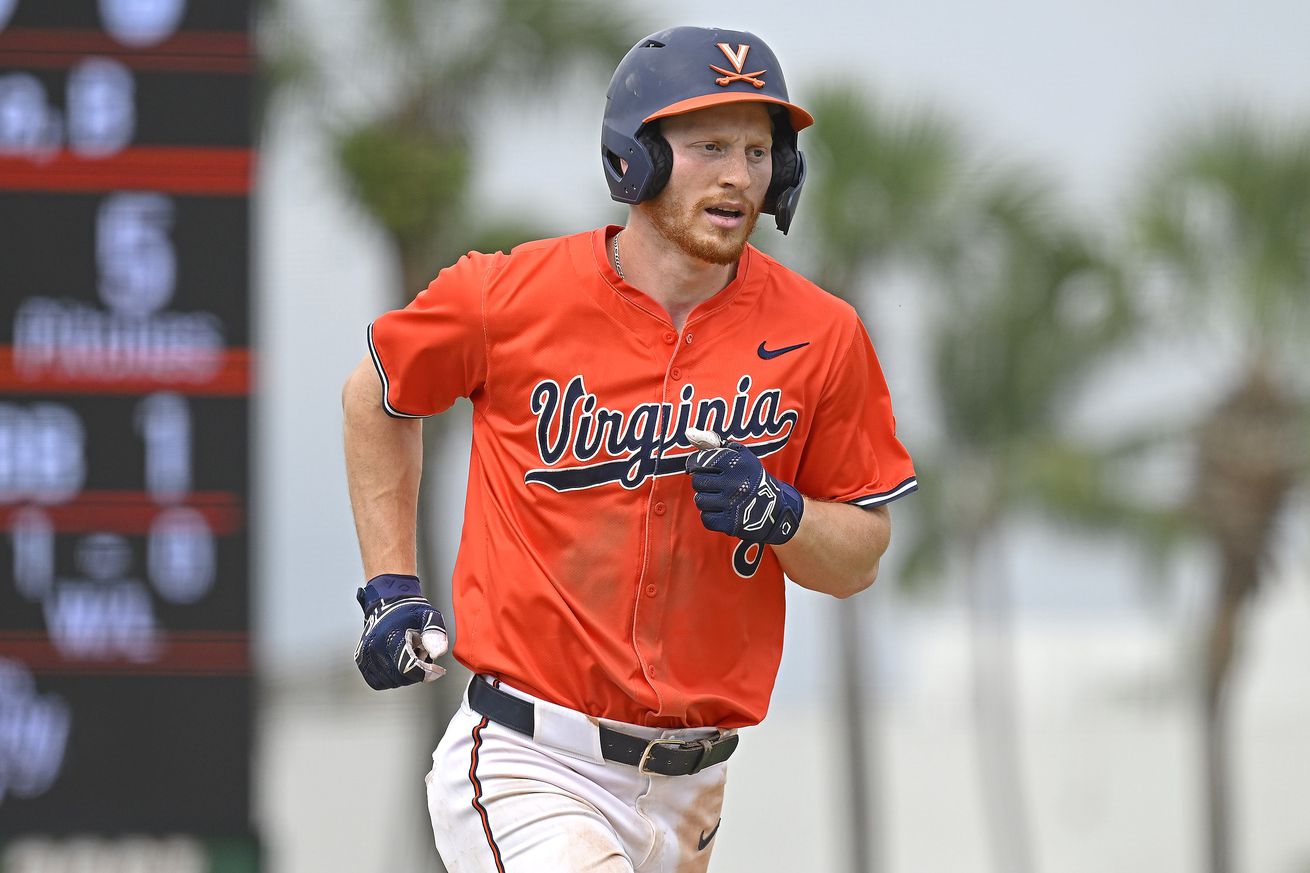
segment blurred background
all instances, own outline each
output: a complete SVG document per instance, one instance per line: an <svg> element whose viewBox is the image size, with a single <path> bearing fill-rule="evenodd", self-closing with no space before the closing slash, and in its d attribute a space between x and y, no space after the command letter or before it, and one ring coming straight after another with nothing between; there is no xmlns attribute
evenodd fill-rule
<svg viewBox="0 0 1310 873"><path fill-rule="evenodd" d="M723 15L683 0L647 5L570 0L0 0L0 871L437 871L421 780L464 676L392 694L370 692L354 670L360 572L341 461L339 386L365 352L365 324L403 303L458 254L624 221L599 172L597 140L607 78L623 52L644 34L682 22L753 30L782 58L793 98L818 120L800 139L812 170L791 236L761 226L754 242L858 307L878 348L922 487L893 506L894 541L875 588L842 603L791 586L786 649L770 713L734 756L714 871L1310 873L1310 352L1310 6L1299 0L1094 2L760 3ZM468 406L426 424L423 578L446 613L468 456Z"/></svg>

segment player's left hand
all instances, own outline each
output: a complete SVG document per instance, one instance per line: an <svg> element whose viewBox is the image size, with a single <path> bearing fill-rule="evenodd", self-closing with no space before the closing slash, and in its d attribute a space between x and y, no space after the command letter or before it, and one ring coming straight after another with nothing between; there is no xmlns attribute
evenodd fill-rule
<svg viewBox="0 0 1310 873"><path fill-rule="evenodd" d="M375 577L357 592L356 598L365 614L364 628L355 653L355 660L362 675L373 689L380 690L436 680L447 671L435 663L436 658L448 650L448 638L442 616L422 594L418 578L410 575L383 574Z"/></svg>
<svg viewBox="0 0 1310 873"><path fill-rule="evenodd" d="M770 475L750 449L740 443L730 442L719 448L704 448L688 458L687 468L695 494L695 502L705 528L752 542L778 545L789 541L798 531L804 507L803 497L793 486Z"/></svg>

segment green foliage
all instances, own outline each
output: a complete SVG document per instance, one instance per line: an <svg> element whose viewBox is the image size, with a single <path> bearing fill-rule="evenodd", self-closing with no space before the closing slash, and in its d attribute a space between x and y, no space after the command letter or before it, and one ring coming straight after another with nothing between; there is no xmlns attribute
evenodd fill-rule
<svg viewBox="0 0 1310 873"><path fill-rule="evenodd" d="M490 220L468 206L474 171L473 134L486 106L506 98L552 97L563 79L582 69L609 70L637 37L635 25L621 9L593 0L378 0L351 41L355 53L343 58L339 51L315 44L287 2L269 2L261 40L273 87L289 89L314 103L351 196L389 237L401 260L406 283L400 294L407 300L418 278L468 250L482 234L479 223ZM358 66L357 74L344 73L350 62Z"/></svg>
<svg viewBox="0 0 1310 873"><path fill-rule="evenodd" d="M346 178L349 190L359 203L402 249L422 246L447 216L451 208L464 202L471 176L471 158L463 142L443 142L433 138L425 131L387 122L378 122L346 130L334 141L338 164Z"/></svg>
<svg viewBox="0 0 1310 873"><path fill-rule="evenodd" d="M1177 511L1192 522L1192 531L1233 545L1267 542L1277 508L1290 488L1310 474L1310 404L1304 372L1305 348L1310 338L1310 124L1276 124L1243 111L1228 111L1167 138L1146 172L1142 198L1136 205L1138 257L1155 277L1154 330L1212 328L1221 334L1237 330L1241 353L1227 391L1168 440L1193 447L1199 463L1191 494ZM1225 530L1246 525L1237 536Z"/></svg>
<svg viewBox="0 0 1310 873"><path fill-rule="evenodd" d="M817 281L828 290L852 299L862 274L899 256L910 260L929 257L940 244L958 193L963 160L961 144L953 124L930 108L895 111L878 104L868 93L850 86L836 86L820 90L808 106L817 121L806 133L804 148L812 168L803 203L805 236L817 258Z"/></svg>
<svg viewBox="0 0 1310 873"><path fill-rule="evenodd" d="M806 146L816 170L807 191L806 218L820 262L819 281L829 290L850 295L864 275L897 261L926 276L934 313L926 346L943 435L936 445L916 444L916 465L924 485L906 507L915 522L896 550L903 561L901 577L911 586L942 575L951 556L967 552L1008 514L1031 504L1055 508L1066 518L1112 515L1104 470L1088 447L1078 445L1061 432L1062 418L1097 363L1129 335L1135 318L1120 270L1100 241L1072 222L1034 172L1018 169L984 175L973 170L954 123L930 109L891 110L857 90L843 87L822 91L811 104L817 121Z"/></svg>
<svg viewBox="0 0 1310 873"><path fill-rule="evenodd" d="M1214 591L1203 653L1198 659L1205 719L1209 869L1229 870L1226 719L1232 670L1241 649L1242 615L1265 577L1277 529L1292 494L1310 475L1305 429L1310 413L1304 370L1310 296L1310 125L1280 126L1246 113L1230 112L1168 141L1148 175L1138 213L1143 247L1149 266L1161 269L1166 298L1158 308L1163 328L1175 323L1216 327L1222 335L1236 330L1242 353L1226 391L1190 424L1188 438L1196 457L1191 493L1185 500L1193 530L1212 546L1216 556Z"/></svg>
<svg viewBox="0 0 1310 873"><path fill-rule="evenodd" d="M1057 429L1062 414L1097 361L1127 336L1134 319L1128 295L1114 262L1087 233L1061 215L1053 197L1032 180L1015 172L995 179L981 193L955 259L946 266L946 309L935 327L931 347L934 378L946 432L957 447L1022 466L1028 447L1016 444L1042 439Z"/></svg>
<svg viewBox="0 0 1310 873"><path fill-rule="evenodd" d="M1200 532L1204 514L1188 495L1170 504L1129 487L1135 474L1152 455L1193 451L1202 420L1219 415L1203 409L1191 424L1161 422L1152 430L1123 435L1117 445L1089 445L1065 433L1062 422L1085 380L1106 357L1138 335L1206 323L1240 328L1252 371L1234 378L1239 392L1270 379L1269 359L1302 360L1310 317L1310 127L1276 129L1245 115L1231 114L1170 141L1149 175L1138 210L1139 244L1153 270L1151 287L1128 281L1122 255L1110 250L1063 214L1049 190L1027 171L992 175L970 195L950 226L956 239L941 248L942 308L933 322L929 351L936 398L940 404L943 439L915 456L925 487L912 503L914 541L902 547L909 576L939 574L944 562L932 552L972 541L1006 516L1027 506L1077 527L1124 532L1157 561ZM1298 397L1299 446L1310 448L1310 403L1288 382L1278 396ZM1230 520L1246 499L1233 494L1218 515ZM950 499L924 499L935 481L952 490ZM1207 469L1217 469L1225 450L1211 448ZM1164 305L1150 294L1162 286L1171 292ZM1274 456L1274 446L1255 454Z"/></svg>
<svg viewBox="0 0 1310 873"><path fill-rule="evenodd" d="M645 32L622 5L576 0L502 0L485 5L501 7L491 18L493 23L489 38L493 43L500 43L498 50L490 54L501 77L529 90L549 87L553 82L542 80L542 71L565 69L580 62L591 60L604 70L606 78L618 61ZM512 22L510 29L500 27L503 22Z"/></svg>
<svg viewBox="0 0 1310 873"><path fill-rule="evenodd" d="M1134 444L1093 446L1057 436L1030 447L1016 491L1035 496L1034 502L1049 521L1062 523L1075 530L1131 535L1144 554L1159 566L1166 556L1189 537L1194 520L1187 508L1144 500L1138 493L1124 485L1141 465L1134 463L1141 448Z"/></svg>
<svg viewBox="0 0 1310 873"><path fill-rule="evenodd" d="M480 224L475 235L469 238L469 249L481 252L507 252L525 241L539 239L549 235L547 230L525 219L521 218L495 222Z"/></svg>
<svg viewBox="0 0 1310 873"><path fill-rule="evenodd" d="M973 170L955 124L932 109L891 110L855 89L843 87L821 91L810 104L817 121L805 145L815 169L806 192L806 220L820 264L820 285L850 296L865 275L894 261L913 266L927 278L934 314L926 347L944 435L935 445L916 444L916 464L924 486L906 506L914 521L897 548L903 579L911 586L942 576L951 555L966 551L1008 514L1026 506L1043 506L1070 520L1103 521L1121 512L1096 453L1061 433L1063 417L1097 363L1130 336L1135 317L1122 272L1100 241L1073 222L1033 171L1017 169L985 175Z"/></svg>
<svg viewBox="0 0 1310 873"><path fill-rule="evenodd" d="M1120 268L1101 242L1070 219L1050 190L1031 171L1011 170L993 174L970 187L953 208L954 222L932 265L938 296L927 345L932 383L942 423L940 439L916 451L916 466L925 485L909 509L914 519L904 572L911 585L922 585L941 572L945 560L927 557L935 549L973 562L971 551L988 538L1006 517L1029 509L1081 525L1102 526L1121 519L1123 507L1111 487L1105 458L1064 430L1069 408L1101 361L1130 338L1137 318ZM924 500L922 491L942 488L950 495Z"/></svg>
<svg viewBox="0 0 1310 873"><path fill-rule="evenodd" d="M621 7L583 0L387 0L380 4L371 39L400 60L401 92L424 91L440 97L444 92L470 102L510 93L519 95L549 93L558 83L562 74L589 64L608 73L639 35L632 17Z"/></svg>
<svg viewBox="0 0 1310 873"><path fill-rule="evenodd" d="M1279 126L1245 112L1229 111L1208 124L1190 129L1168 140L1146 178L1143 197L1138 209L1141 243L1154 265L1164 268L1183 297L1172 314L1193 326L1199 313L1216 323L1237 326L1254 354L1269 354L1274 344L1304 345L1310 318L1310 125Z"/></svg>

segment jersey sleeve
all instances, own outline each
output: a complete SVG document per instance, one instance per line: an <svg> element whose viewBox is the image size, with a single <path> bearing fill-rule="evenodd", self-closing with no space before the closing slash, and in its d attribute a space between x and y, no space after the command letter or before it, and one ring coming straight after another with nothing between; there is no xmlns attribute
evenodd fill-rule
<svg viewBox="0 0 1310 873"><path fill-rule="evenodd" d="M368 326L369 350L381 381L384 410L393 417L421 418L445 411L460 397L469 397L485 383L487 371L483 302L485 278L492 264L492 256L469 254L441 272L407 307L382 314Z"/></svg>
<svg viewBox="0 0 1310 873"><path fill-rule="evenodd" d="M830 374L805 446L795 485L802 493L814 498L871 507L886 504L917 489L917 482L910 454L896 437L894 412L884 376L868 334L858 321L846 354L835 362L836 371Z"/></svg>

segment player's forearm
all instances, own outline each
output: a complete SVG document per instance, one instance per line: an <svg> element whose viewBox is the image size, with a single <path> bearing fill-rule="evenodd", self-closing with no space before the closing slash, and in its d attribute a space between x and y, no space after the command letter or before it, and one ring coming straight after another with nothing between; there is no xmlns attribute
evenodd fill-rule
<svg viewBox="0 0 1310 873"><path fill-rule="evenodd" d="M392 418L381 408L379 381L371 363L366 359L350 376L343 390L343 427L348 486L366 579L383 573L416 574L416 544L415 535L418 491L422 467L422 421Z"/></svg>
<svg viewBox="0 0 1310 873"><path fill-rule="evenodd" d="M788 543L773 547L785 573L800 586L838 597L848 597L872 585L876 577L880 560L890 542L891 523L889 510L885 507L865 509L848 504L826 502L805 498L805 509L798 532Z"/></svg>

